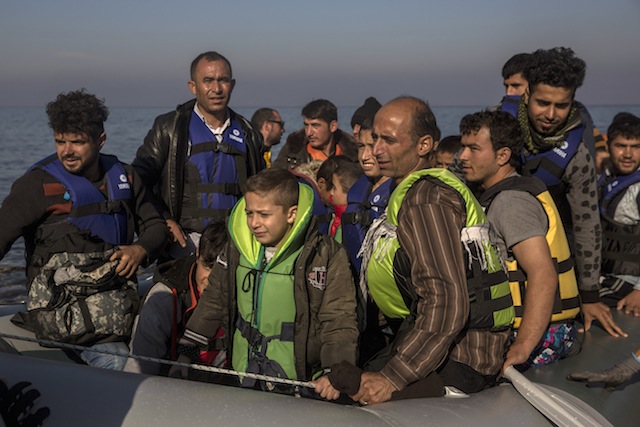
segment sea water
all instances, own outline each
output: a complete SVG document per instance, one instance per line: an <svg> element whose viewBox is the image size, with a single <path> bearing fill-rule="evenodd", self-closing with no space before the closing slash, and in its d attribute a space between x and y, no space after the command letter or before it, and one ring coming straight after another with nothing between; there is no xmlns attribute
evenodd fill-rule
<svg viewBox="0 0 640 427"><path fill-rule="evenodd" d="M12 183L34 163L54 152L54 144L51 130L48 126L44 107L30 107L15 108L1 107L0 112L0 142L3 148L0 157L0 200L4 200L10 191ZM160 108L122 108L112 107L106 125L107 141L102 153L117 155L123 162L130 163L153 123L154 118L163 113L172 111L174 107ZM20 237L0 261L0 304L24 301L26 281L24 273L24 243ZM433 109L443 137L449 135L457 134L460 120L464 115L481 110L487 106L435 107ZM640 116L640 105L634 106L588 106L596 126L604 133L615 114L621 111L627 111ZM275 159L288 134L302 127L301 107L277 108L285 123L286 130L281 144L273 147L273 159ZM338 107L338 116L340 128L350 133L350 118L357 107ZM236 107L235 111L249 119L257 108L247 107ZM152 269L146 269L140 273L146 277L150 275Z"/></svg>

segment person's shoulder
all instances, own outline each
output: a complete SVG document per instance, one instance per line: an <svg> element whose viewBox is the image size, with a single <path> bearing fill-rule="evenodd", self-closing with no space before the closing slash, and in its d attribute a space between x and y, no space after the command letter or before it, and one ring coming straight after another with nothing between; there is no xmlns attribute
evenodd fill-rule
<svg viewBox="0 0 640 427"><path fill-rule="evenodd" d="M440 181L436 178L425 177L416 181L407 192L406 198L416 204L452 204L459 205L462 200L462 197L459 191L452 187Z"/></svg>
<svg viewBox="0 0 640 427"><path fill-rule="evenodd" d="M356 144L355 138L350 134L340 129L337 129L335 133L336 136L339 144Z"/></svg>
<svg viewBox="0 0 640 427"><path fill-rule="evenodd" d="M569 181L575 175L589 175L593 174L595 176L596 172L595 165L593 161L593 157L589 148L585 142L581 141L578 146L575 153L567 165L563 178Z"/></svg>
<svg viewBox="0 0 640 427"><path fill-rule="evenodd" d="M259 140L259 132L256 130L248 119L236 112L229 107L229 113L232 118L239 123L242 128L242 130L246 136L250 136L253 141L257 143Z"/></svg>
<svg viewBox="0 0 640 427"><path fill-rule="evenodd" d="M540 203L535 196L526 191L515 189L506 189L497 194L493 200L491 208L488 212L499 211L506 211L508 212L518 210L528 211L528 206L533 206L540 205Z"/></svg>
<svg viewBox="0 0 640 427"><path fill-rule="evenodd" d="M357 162L357 156L358 150L357 143L353 136L339 129L336 132L337 136L336 139L337 145L341 146L343 151L343 155L348 157Z"/></svg>
<svg viewBox="0 0 640 427"><path fill-rule="evenodd" d="M307 142L305 133L304 129L299 129L289 134L287 137L284 145L280 152L285 151L294 151L301 148L305 147Z"/></svg>
<svg viewBox="0 0 640 427"><path fill-rule="evenodd" d="M584 104L574 99L573 103L576 107L581 117L581 120L585 123L591 123L592 125L592 119L591 115L588 110Z"/></svg>
<svg viewBox="0 0 640 427"><path fill-rule="evenodd" d="M40 168L38 163L26 170L23 175L19 176L14 183L19 183L42 182L50 182L57 181L52 175L41 167Z"/></svg>
<svg viewBox="0 0 640 427"><path fill-rule="evenodd" d="M321 256L330 258L340 251L344 250L343 246L332 237L327 234L323 234L318 231L317 227L309 225L313 228L308 229L305 239L305 246L313 252L317 253Z"/></svg>
<svg viewBox="0 0 640 427"><path fill-rule="evenodd" d="M243 116L232 109L228 108L231 118L239 122L243 126L252 130L254 130L253 126L249 120Z"/></svg>
<svg viewBox="0 0 640 427"><path fill-rule="evenodd" d="M193 99L183 103L177 105L175 109L168 111L157 116L154 121L156 124L161 123L172 123L177 115L184 116L192 112L196 101Z"/></svg>
<svg viewBox="0 0 640 427"><path fill-rule="evenodd" d="M137 175L137 173L134 167L130 164L122 161L116 156L112 156L114 159L116 161L121 165L130 176L135 175L133 174Z"/></svg>

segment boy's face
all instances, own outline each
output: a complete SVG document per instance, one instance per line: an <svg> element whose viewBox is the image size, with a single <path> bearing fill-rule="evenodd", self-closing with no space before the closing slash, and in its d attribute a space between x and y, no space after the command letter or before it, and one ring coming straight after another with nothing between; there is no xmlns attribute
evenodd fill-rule
<svg viewBox="0 0 640 427"><path fill-rule="evenodd" d="M328 189L329 183L323 178L319 178L317 181L318 188L320 197L325 206L330 206L331 204L331 191L333 190Z"/></svg>
<svg viewBox="0 0 640 427"><path fill-rule="evenodd" d="M245 196L246 205L245 210L247 217L247 224L251 232L262 245L267 246L278 247L292 226L295 220L297 212L297 205L286 209L281 206L277 205L273 202L273 194L269 193L262 195L252 192L247 192Z"/></svg>
<svg viewBox="0 0 640 427"><path fill-rule="evenodd" d="M338 175L334 173L332 177L333 186L330 192L330 201L332 205L337 206L342 206L347 204L347 192L345 192L341 184L340 185L340 180Z"/></svg>
<svg viewBox="0 0 640 427"><path fill-rule="evenodd" d="M442 168L447 169L452 162L453 162L455 155L454 153L442 152L436 152L435 159L435 167L438 168Z"/></svg>
<svg viewBox="0 0 640 427"><path fill-rule="evenodd" d="M211 267L204 264L200 256L198 256L196 261L196 265L195 278L197 288L200 293L202 293L208 284L208 279L212 269Z"/></svg>

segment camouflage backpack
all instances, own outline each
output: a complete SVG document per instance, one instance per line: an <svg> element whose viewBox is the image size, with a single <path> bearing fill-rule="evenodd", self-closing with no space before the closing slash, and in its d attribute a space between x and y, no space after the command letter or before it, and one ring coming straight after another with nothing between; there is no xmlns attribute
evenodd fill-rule
<svg viewBox="0 0 640 427"><path fill-rule="evenodd" d="M84 253L55 253L40 270L32 282L28 293L27 306L30 321L37 338L89 346L98 342L117 341L128 341L131 333L134 318L137 314L140 302L136 283L117 275L114 270L119 261L107 261L114 250L104 252Z"/></svg>

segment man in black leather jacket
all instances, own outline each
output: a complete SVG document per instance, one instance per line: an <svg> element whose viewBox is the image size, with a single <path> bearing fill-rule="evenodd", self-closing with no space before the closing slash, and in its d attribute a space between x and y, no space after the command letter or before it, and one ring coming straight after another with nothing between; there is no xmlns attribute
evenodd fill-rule
<svg viewBox="0 0 640 427"><path fill-rule="evenodd" d="M195 99L177 106L176 110L157 117L143 144L138 150L132 165L155 198L155 203L165 220L172 234L174 243L171 247L168 257L175 258L196 252L200 232L211 222L224 221L236 201L243 193L246 179L264 168L264 161L260 153L261 137L252 127L250 122L230 109L228 105L235 82L229 61L217 52L205 52L196 57L191 65L191 80L187 83Z"/></svg>

